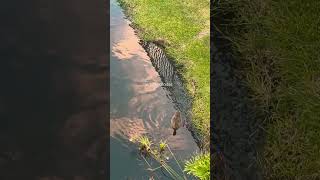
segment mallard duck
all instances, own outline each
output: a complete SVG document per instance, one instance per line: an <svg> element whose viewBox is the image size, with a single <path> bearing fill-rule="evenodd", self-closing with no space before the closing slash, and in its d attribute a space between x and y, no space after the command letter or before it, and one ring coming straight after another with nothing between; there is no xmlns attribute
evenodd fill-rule
<svg viewBox="0 0 320 180"><path fill-rule="evenodd" d="M178 130L181 126L181 116L179 111L178 111L172 116L171 121L171 126L174 131L173 132L173 136L177 135L176 134L177 128Z"/></svg>

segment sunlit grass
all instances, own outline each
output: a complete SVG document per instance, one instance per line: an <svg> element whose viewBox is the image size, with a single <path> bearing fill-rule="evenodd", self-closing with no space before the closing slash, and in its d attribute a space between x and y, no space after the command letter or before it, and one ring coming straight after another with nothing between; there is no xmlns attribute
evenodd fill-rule
<svg viewBox="0 0 320 180"><path fill-rule="evenodd" d="M189 174L191 174L201 180L209 180L210 178L210 153L205 153L207 154L202 154L196 155L186 162L185 167L185 171Z"/></svg>

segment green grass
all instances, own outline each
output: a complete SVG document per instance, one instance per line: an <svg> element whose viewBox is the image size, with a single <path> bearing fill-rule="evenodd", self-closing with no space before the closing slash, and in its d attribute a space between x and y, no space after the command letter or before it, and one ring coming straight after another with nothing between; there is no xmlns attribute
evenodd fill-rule
<svg viewBox="0 0 320 180"><path fill-rule="evenodd" d="M187 88L194 98L192 112L193 118L192 118L194 126L204 141L209 142L210 116L210 40L209 36L210 28L210 0L190 0L186 1L174 0L167 1L151 0L119 0L122 5L138 29L139 35L143 40L164 40L166 48L165 50L168 55L173 58L180 74L185 82Z"/></svg>
<svg viewBox="0 0 320 180"><path fill-rule="evenodd" d="M209 180L210 178L210 153L205 153L207 154L199 154L194 156L189 160L185 163L185 166L184 171L185 171L189 174L191 174L201 180Z"/></svg>
<svg viewBox="0 0 320 180"><path fill-rule="evenodd" d="M233 41L235 49L238 53L243 66L242 73L251 91L252 98L256 103L258 112L270 112L265 129L266 139L261 156L261 165L267 179L313 179L320 178L320 49L320 0L283 0L279 1L271 0L230 0L228 1L220 1L216 6L215 16L221 16L229 12L234 12L233 17L216 25Z"/></svg>

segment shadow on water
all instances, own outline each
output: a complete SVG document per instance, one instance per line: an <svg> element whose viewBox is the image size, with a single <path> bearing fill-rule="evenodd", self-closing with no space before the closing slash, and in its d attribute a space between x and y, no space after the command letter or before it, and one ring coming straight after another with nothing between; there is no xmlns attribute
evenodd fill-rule
<svg viewBox="0 0 320 180"><path fill-rule="evenodd" d="M138 157L138 146L130 140L141 135L146 135L156 143L161 140L166 140L177 157L181 162L196 152L198 148L191 134L186 127L181 127L177 132L177 136L172 136L173 131L170 127L170 119L176 110L184 111L178 104L176 100L183 97L174 98L173 94L167 88L160 86L164 83L158 74L162 75L160 71L158 72L144 48L139 44L139 40L134 31L130 26L130 22L125 19L123 12L115 0L110 0L111 7L110 48L110 84L111 90L110 95L110 137L111 179L140 179L138 180L148 179L152 175L146 169L147 167L145 162ZM161 179L169 179L160 174ZM183 113L183 120L185 121L187 117ZM172 164L175 169L178 165Z"/></svg>
<svg viewBox="0 0 320 180"><path fill-rule="evenodd" d="M106 17L102 2L90 2L70 0L66 1L59 0L55 1L34 1L22 2L13 0L1 4L0 9L1 18L0 39L0 80L1 84L0 95L0 179L6 180L35 179L39 180L100 179L106 179L106 136L107 92L106 94L107 69L105 65L107 58L105 54L106 26L105 28Z"/></svg>

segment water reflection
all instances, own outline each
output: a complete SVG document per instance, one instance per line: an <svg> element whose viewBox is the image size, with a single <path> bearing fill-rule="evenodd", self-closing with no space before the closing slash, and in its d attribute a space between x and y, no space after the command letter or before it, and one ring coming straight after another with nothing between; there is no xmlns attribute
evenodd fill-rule
<svg viewBox="0 0 320 180"><path fill-rule="evenodd" d="M129 25L128 21L124 19L124 15L115 0L111 0L111 41L110 70L111 82L110 86L111 90L110 115L110 134L111 138L110 142L111 152L111 179L124 179L126 176L134 179L147 179L145 163L138 160L137 145L132 142L133 139L142 135L148 135L154 142L158 142L162 139L167 141L169 145L180 159L185 159L198 149L189 131L183 127L179 129L176 136L172 136L173 131L170 126L170 119L176 110L172 101L169 97L169 93L161 85L161 80L145 51L139 44L139 40L134 31Z"/></svg>
<svg viewBox="0 0 320 180"><path fill-rule="evenodd" d="M148 58L146 54L142 48L138 43L137 45L138 40L137 35L136 37L135 33L131 27L127 26L125 24L121 26L121 36L126 37L128 38L122 39L112 45L112 54L119 60L129 60L133 58L138 58L141 60L147 60Z"/></svg>

